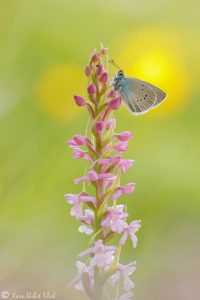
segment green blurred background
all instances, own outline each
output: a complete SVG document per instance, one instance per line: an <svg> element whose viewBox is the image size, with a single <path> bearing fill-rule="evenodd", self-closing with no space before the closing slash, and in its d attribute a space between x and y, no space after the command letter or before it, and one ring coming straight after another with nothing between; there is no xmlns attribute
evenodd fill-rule
<svg viewBox="0 0 200 300"><path fill-rule="evenodd" d="M128 74L157 84L167 92L169 98L162 106L142 117L134 117L123 108L116 114L118 124L117 131L130 130L135 133L126 156L136 160L136 165L123 177L123 182L136 181L136 189L133 196L124 198L129 207L131 218L141 218L143 226L139 234L138 248L134 252L130 242L122 254L124 263L136 259L138 264L138 268L134 278L136 284L135 300L200 300L200 240L199 236L200 222L200 166L199 162L200 144L199 134L200 120L199 112L200 106L200 77L199 73L200 61L200 34L199 1L160 0L112 0L108 1L74 0L0 0L0 194L0 292L5 290L22 294L28 291L56 292L56 299L85 299L83 295L67 287L76 270L74 265L79 252L86 249L89 238L77 232L78 224L69 214L70 208L63 198L64 193L78 192L80 188L73 184L74 178L83 175L86 163L72 159L72 151L66 145L66 141L73 135L78 133L83 134L87 121L87 113L75 107L72 97L73 93L85 95L86 80L84 76L84 67L93 48L98 47L101 42L110 49L110 55ZM111 68L109 73L114 74L117 69Z"/></svg>

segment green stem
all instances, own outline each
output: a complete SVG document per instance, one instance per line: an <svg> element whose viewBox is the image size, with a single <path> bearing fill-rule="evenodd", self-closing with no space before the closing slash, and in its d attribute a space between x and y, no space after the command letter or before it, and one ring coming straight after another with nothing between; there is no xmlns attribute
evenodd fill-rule
<svg viewBox="0 0 200 300"><path fill-rule="evenodd" d="M95 127L94 126L97 121L98 121L102 111L105 105L105 94L107 90L107 86L106 85L100 93L98 91L98 85L94 76L91 78L97 89L96 96L96 101L94 109L95 113L94 119L89 123L87 127L87 131L91 131L93 136L96 156L95 161L101 158L103 149L105 145L104 141L99 137ZM103 214L99 214L99 208L101 208L104 201L105 189L100 179L96 185L95 183L96 193L96 198L99 206L94 211L94 218L95 216L94 225L94 234L89 243L93 243L99 239L103 239L103 230L101 226L101 221L103 217ZM103 300L102 289L103 285L102 285L104 274L101 274L101 270L97 267L94 267L94 291L92 296L92 300ZM99 168L98 164L94 164L94 168L97 173L101 172L101 168ZM108 135L106 141L110 138Z"/></svg>

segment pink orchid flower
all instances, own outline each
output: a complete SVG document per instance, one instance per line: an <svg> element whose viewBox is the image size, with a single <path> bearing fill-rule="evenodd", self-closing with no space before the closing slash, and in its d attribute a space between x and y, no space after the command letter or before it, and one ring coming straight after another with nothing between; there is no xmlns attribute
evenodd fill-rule
<svg viewBox="0 0 200 300"><path fill-rule="evenodd" d="M113 173L105 173L99 174L92 170L93 171L87 172L89 173L85 176L80 178L77 178L75 181L76 185L78 183L89 181L90 182L95 182L99 180L102 180L111 178L115 176Z"/></svg>
<svg viewBox="0 0 200 300"><path fill-rule="evenodd" d="M106 246L104 245L102 240L97 240L94 245L94 246L88 249L80 254L79 257L83 257L88 255L93 254L93 256L91 260L91 266L97 266L100 268L105 268L111 265L112 264L114 257L113 253L114 254L116 250L116 247L112 246Z"/></svg>
<svg viewBox="0 0 200 300"><path fill-rule="evenodd" d="M63 197L67 200L67 202L73 205L71 209L71 214L72 216L76 216L78 218L82 217L82 203L89 203L96 204L96 199L93 197L89 196L85 193L81 193L79 194L67 194Z"/></svg>
<svg viewBox="0 0 200 300"><path fill-rule="evenodd" d="M135 220L137 221L133 221L128 225L126 225L128 226L124 228L124 231L122 236L120 240L120 244L123 245L124 245L128 237L130 237L132 241L134 249L137 245L137 236L135 234L141 227L141 221L139 220Z"/></svg>
<svg viewBox="0 0 200 300"><path fill-rule="evenodd" d="M134 283L133 282L129 277L131 275L135 272L136 268L136 262L132 262L127 265L123 265L119 264L118 265L116 272L110 279L111 284L114 284L121 279L123 280L124 287L125 291L129 291L134 287Z"/></svg>
<svg viewBox="0 0 200 300"><path fill-rule="evenodd" d="M101 225L104 227L110 227L110 229L114 232L116 232L121 233L123 230L127 225L127 223L123 220L125 219L129 216L128 215L127 213L124 213L124 205L118 205L115 207L108 207L107 210L105 218L102 220Z"/></svg>
<svg viewBox="0 0 200 300"><path fill-rule="evenodd" d="M120 196L129 194L133 193L135 186L135 184L133 183L129 183L125 185L117 188L114 192L112 198L113 200L117 200Z"/></svg>

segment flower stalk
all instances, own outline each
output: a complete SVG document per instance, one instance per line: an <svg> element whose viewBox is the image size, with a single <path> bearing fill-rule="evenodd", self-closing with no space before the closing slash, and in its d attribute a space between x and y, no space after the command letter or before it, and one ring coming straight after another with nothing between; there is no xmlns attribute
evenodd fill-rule
<svg viewBox="0 0 200 300"><path fill-rule="evenodd" d="M110 85L108 78L108 69L104 66L108 66L108 53L107 49L102 47L99 52L94 51L85 70L85 74L88 78L88 85L87 90L88 96L88 100L83 99L81 96L75 95L74 100L79 107L86 107L89 113L90 123L87 132L87 136L76 135L67 143L73 150L74 158L81 158L87 160L90 166L85 176L75 179L76 184L84 183L84 190L78 194L66 194L65 198L72 206L71 213L81 224L79 231L88 235L92 235L88 249L78 255L82 259L87 258L87 265L81 261L77 261L76 265L78 270L78 274L71 283L70 286L75 286L78 290L84 290L90 300L101 300L105 299L116 300L127 300L132 299L133 295L132 290L134 285L130 277L136 270L135 262L123 266L120 262L120 254L128 238L130 237L135 248L137 244L137 238L136 233L141 226L140 219L127 223L128 215L125 205L119 203L120 196L131 194L134 190L135 184L131 183L121 186L120 181L123 174L133 165L134 161L129 159L124 159L121 154L127 151L128 141L132 137L132 133L127 131L120 133L115 133L116 121L113 115L113 111L119 109L121 103L121 99L117 93ZM94 190L93 194L89 195L86 188L89 184L93 186ZM117 245L112 245L113 237L117 237Z"/></svg>

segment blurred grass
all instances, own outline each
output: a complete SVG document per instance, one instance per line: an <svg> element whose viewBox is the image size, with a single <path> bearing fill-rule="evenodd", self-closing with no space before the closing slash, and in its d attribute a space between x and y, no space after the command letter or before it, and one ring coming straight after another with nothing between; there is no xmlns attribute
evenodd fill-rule
<svg viewBox="0 0 200 300"><path fill-rule="evenodd" d="M46 107L41 104L41 99L38 94L38 85L46 72L57 65L73 65L83 71L91 50L102 42L111 49L111 57L117 55L121 48L125 49L123 66L127 64L126 49L130 49L129 41L122 45L122 37L132 32L131 40L134 44L134 35L142 29L153 27L164 33L166 28L173 33L173 27L181 34L181 42L174 51L180 55L180 62L186 71L189 79L189 93L187 97L181 96L179 103L180 108L174 113L161 116L159 112L136 119L123 109L116 113L118 124L117 130L132 130L135 135L130 144L127 156L136 159L136 164L124 177L123 181L136 181L136 189L133 197L127 197L123 200L129 205L130 217L141 218L143 226L139 236L138 248L133 251L130 243L123 254L124 261L137 258L139 271L135 275L137 299L173 299L180 300L190 299L183 286L187 286L194 300L198 299L199 229L200 206L199 201L199 153L200 149L199 132L199 103L200 91L198 83L199 79L199 54L200 42L196 39L199 33L198 2L166 1L162 2L132 1L60 1L48 0L36 1L8 0L0 2L0 138L1 142L0 155L0 241L1 245L0 258L1 271L0 280L0 288L22 292L30 289L41 290L55 290L59 299L79 299L80 295L66 286L75 271L74 264L79 251L86 249L88 238L77 233L78 224L68 215L70 208L62 198L65 193L78 192L80 188L73 184L73 180L84 172L85 162L72 160L72 153L66 146L66 140L76 133L83 133L87 122L87 113L73 114L67 110L65 119L49 114L48 103ZM74 78L76 86L74 93L83 88L81 78ZM66 100L73 105L71 94L66 94ZM186 268L190 271L185 278L181 277ZM176 82L171 82L170 89L176 89ZM55 99L55 108L60 104L59 99ZM149 45L144 47L148 54ZM168 95L174 111L173 102ZM70 89L66 84L66 93Z"/></svg>

